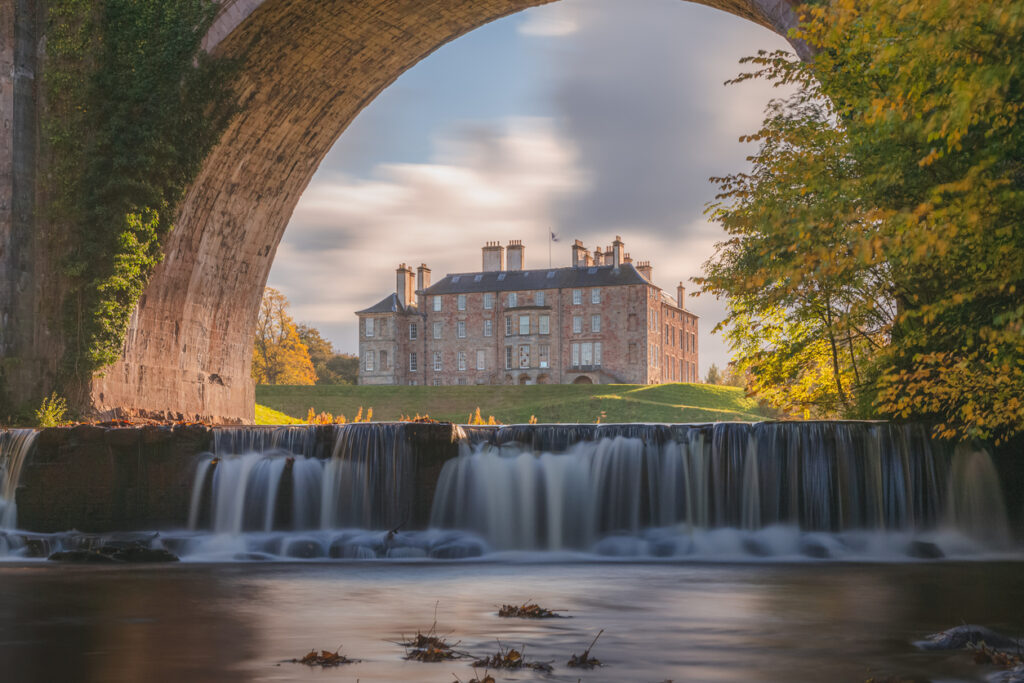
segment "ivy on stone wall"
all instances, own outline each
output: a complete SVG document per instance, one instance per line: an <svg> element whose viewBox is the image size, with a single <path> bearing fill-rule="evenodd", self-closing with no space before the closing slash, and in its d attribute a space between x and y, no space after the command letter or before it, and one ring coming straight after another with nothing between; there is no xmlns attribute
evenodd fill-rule
<svg viewBox="0 0 1024 683"><path fill-rule="evenodd" d="M48 12L44 139L51 159L47 190L58 237L54 246L62 256L67 283L64 295L64 324L67 343L63 366L65 380L86 380L119 358L132 314L156 265L163 259L162 247L185 191L236 109L230 82L236 65L229 60L212 58L201 50L201 41L216 15L217 4L210 0L51 0Z"/></svg>

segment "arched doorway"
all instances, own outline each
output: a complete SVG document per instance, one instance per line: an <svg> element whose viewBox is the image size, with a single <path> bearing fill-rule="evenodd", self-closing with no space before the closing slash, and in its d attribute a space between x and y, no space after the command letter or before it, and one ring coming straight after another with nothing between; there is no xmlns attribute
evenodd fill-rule
<svg viewBox="0 0 1024 683"><path fill-rule="evenodd" d="M572 383L575 384L585 385L589 385L594 384L593 380L589 376L585 375L580 375L575 378Z"/></svg>
<svg viewBox="0 0 1024 683"><path fill-rule="evenodd" d="M325 0L311 4L279 0L227 0L205 43L212 53L242 60L237 87L244 106L188 191L166 248L166 257L153 276L131 322L123 358L94 383L92 398L95 408L128 407L151 413L235 420L251 420L254 397L249 371L252 338L261 294L278 244L297 201L328 150L362 108L401 74L439 46L489 21L551 0ZM783 34L796 23L790 0L693 0L752 20Z"/></svg>

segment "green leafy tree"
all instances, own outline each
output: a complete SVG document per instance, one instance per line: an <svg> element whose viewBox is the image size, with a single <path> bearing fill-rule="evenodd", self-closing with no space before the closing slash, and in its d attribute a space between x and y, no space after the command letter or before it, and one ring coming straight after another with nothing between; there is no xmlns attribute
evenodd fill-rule
<svg viewBox="0 0 1024 683"><path fill-rule="evenodd" d="M289 303L286 297L275 288L266 287L261 303L254 345L252 369L253 378L260 384L311 385L316 383L317 377L308 349L300 338L294 321L288 312Z"/></svg>
<svg viewBox="0 0 1024 683"><path fill-rule="evenodd" d="M335 385L356 384L358 379L358 357L351 355L338 353L329 340L325 339L319 330L309 325L299 324L296 329L300 339L307 348L317 375L317 384L326 385Z"/></svg>
<svg viewBox="0 0 1024 683"><path fill-rule="evenodd" d="M773 104L760 134L753 172L719 179L722 195L712 212L731 235L705 269L704 289L729 297L730 316L724 324L739 350L740 362L756 377L779 371L802 386L816 373L819 390L824 384L823 367L830 366L831 398L818 391L803 394L842 414L874 412L897 417L933 420L943 436L1005 439L1024 428L1024 212L1024 10L1024 0L993 2L970 0L829 0L805 8L799 35L817 50L813 63L802 63L784 53L763 54L748 60L759 68L746 75L796 87L796 95ZM760 325L781 320L771 349L751 343ZM790 361L823 343L827 363Z"/></svg>

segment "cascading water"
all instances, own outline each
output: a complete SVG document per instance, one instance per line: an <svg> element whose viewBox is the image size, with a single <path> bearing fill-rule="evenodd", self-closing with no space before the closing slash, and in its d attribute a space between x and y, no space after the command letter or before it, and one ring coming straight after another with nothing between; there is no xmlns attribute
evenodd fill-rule
<svg viewBox="0 0 1024 683"><path fill-rule="evenodd" d="M17 516L16 493L20 478L22 468L31 450L38 432L31 429L15 429L11 430L0 430L0 529L12 529L17 527Z"/></svg>
<svg viewBox="0 0 1024 683"><path fill-rule="evenodd" d="M930 440L922 427L839 422L685 425L518 426L468 431L460 456L444 465L431 511L433 527L472 530L499 549L583 550L611 555L650 556L769 556L938 555L1002 547L1009 538L998 478L986 452L959 447L954 451Z"/></svg>

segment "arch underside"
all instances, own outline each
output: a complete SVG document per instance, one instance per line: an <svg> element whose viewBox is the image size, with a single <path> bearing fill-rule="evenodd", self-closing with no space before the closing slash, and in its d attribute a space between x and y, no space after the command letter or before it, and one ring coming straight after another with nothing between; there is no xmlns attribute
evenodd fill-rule
<svg viewBox="0 0 1024 683"><path fill-rule="evenodd" d="M240 58L244 66L235 86L242 108L185 197L174 232L168 237L165 260L156 271L132 319L122 360L93 383L92 402L97 412L221 421L251 421L253 413L254 388L249 369L258 304L278 245L297 202L325 155L356 115L401 74L443 44L497 18L552 0L227 0L205 43L214 54ZM751 20L784 34L795 22L788 0L695 0Z"/></svg>

